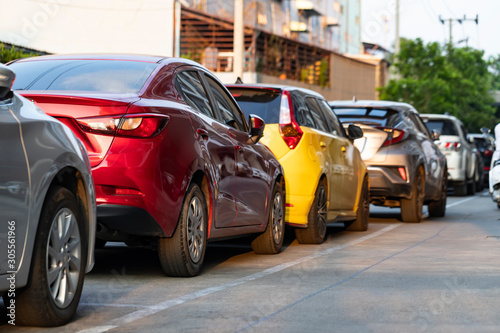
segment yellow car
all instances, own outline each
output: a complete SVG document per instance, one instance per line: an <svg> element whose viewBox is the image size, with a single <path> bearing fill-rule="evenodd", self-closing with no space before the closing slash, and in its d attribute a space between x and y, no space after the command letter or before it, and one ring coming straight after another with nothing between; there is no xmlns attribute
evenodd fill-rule
<svg viewBox="0 0 500 333"><path fill-rule="evenodd" d="M295 228L296 239L301 243L320 244L325 240L327 224L333 222L344 222L348 230L365 231L368 226L369 204L369 180L366 167L357 148L353 144L353 140L363 136L362 131L358 126L349 125L346 132L324 98L319 94L310 90L291 86L235 84L227 86L247 117L251 114L258 116L267 122L261 142L270 148L284 168L286 181L286 223Z"/></svg>

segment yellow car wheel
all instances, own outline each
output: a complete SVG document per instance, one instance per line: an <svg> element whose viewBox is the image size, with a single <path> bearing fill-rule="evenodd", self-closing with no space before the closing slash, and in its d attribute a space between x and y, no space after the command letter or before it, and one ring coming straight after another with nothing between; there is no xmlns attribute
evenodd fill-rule
<svg viewBox="0 0 500 333"><path fill-rule="evenodd" d="M295 234L298 242L302 244L319 244L323 243L326 237L327 215L327 187L325 179L322 179L319 183L316 191L314 200L311 207L308 217L308 223L307 228L295 228Z"/></svg>

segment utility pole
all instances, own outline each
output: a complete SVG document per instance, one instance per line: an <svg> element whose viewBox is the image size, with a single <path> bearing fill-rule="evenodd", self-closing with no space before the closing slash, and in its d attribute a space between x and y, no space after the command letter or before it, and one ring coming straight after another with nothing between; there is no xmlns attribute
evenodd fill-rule
<svg viewBox="0 0 500 333"><path fill-rule="evenodd" d="M468 19L465 14L463 18L458 18L454 19L454 18L443 19L440 14L439 18L440 22L444 25L447 20L449 24L449 49L451 52L452 46L452 25L453 21L456 21L461 24L466 21L474 21L478 26L478 15L473 19Z"/></svg>

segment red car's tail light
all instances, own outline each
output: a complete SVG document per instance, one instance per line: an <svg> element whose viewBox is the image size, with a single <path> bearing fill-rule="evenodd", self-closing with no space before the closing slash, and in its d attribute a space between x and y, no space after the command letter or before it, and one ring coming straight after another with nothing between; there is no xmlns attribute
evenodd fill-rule
<svg viewBox="0 0 500 333"><path fill-rule="evenodd" d="M394 144L399 142L403 140L405 132L403 130L387 127L376 127L376 128L385 132L389 134L388 135L387 138L383 144L383 146L386 146Z"/></svg>
<svg viewBox="0 0 500 333"><path fill-rule="evenodd" d="M287 145L290 149L294 149L299 143L302 137L303 133L299 125L296 121L293 112L290 93L285 91L281 97L280 112L279 125L280 133L283 139Z"/></svg>
<svg viewBox="0 0 500 333"><path fill-rule="evenodd" d="M133 118L129 118L125 117L120 125L118 129L117 135L120 136L130 137L147 138L153 137L157 135L164 129L168 122L169 118L166 116L149 116L137 117L135 114Z"/></svg>
<svg viewBox="0 0 500 333"><path fill-rule="evenodd" d="M92 118L76 119L81 129L86 132L96 134L115 135L116 130L118 123L119 125L120 118L109 118L107 117L103 118Z"/></svg>
<svg viewBox="0 0 500 333"><path fill-rule="evenodd" d="M484 151L484 155L487 156L493 155L491 154L494 152L491 152L493 151L488 149Z"/></svg>
<svg viewBox="0 0 500 333"><path fill-rule="evenodd" d="M86 132L96 134L129 137L144 138L148 138L156 136L164 129L167 124L169 119L168 116L162 115L155 115L147 114L143 115L137 114L120 117L100 117L77 119L78 123L81 129Z"/></svg>

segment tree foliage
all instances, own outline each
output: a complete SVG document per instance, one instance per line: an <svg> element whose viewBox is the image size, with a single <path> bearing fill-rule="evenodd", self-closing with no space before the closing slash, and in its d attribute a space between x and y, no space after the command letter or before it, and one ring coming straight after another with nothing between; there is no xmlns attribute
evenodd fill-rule
<svg viewBox="0 0 500 333"><path fill-rule="evenodd" d="M490 72L491 72L493 76L492 81L492 89L495 90L500 90L500 55L496 56L498 57L490 57L489 61L490 65Z"/></svg>
<svg viewBox="0 0 500 333"><path fill-rule="evenodd" d="M425 45L421 39L411 40L402 39L400 52L394 64L398 77L397 79L390 80L386 87L381 89L381 99L403 101L411 104L422 113L436 113L440 114L449 113L459 118L467 127L469 131L477 132L483 126L490 127L498 122L495 118L495 110L492 106L493 100L488 92L492 89L494 74L489 71L490 62L484 60L484 51L477 50L469 47L461 48L452 47L434 42ZM500 57L497 62L500 71ZM496 82L500 85L500 79Z"/></svg>
<svg viewBox="0 0 500 333"><path fill-rule="evenodd" d="M36 53L30 53L17 49L13 46L9 48L10 47L6 47L3 43L0 43L0 63L6 63L16 59L35 56L40 55Z"/></svg>

